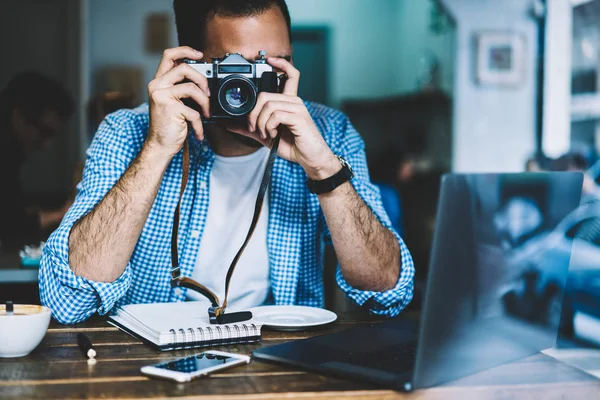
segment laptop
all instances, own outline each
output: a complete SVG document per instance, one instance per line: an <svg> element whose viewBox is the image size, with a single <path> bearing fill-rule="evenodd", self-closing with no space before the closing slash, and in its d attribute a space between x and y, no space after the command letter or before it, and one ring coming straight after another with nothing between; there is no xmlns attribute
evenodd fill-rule
<svg viewBox="0 0 600 400"><path fill-rule="evenodd" d="M547 173L495 174L447 174L442 178L427 286L420 321L412 321L402 317L351 328L344 331L257 349L252 353L255 358L356 380L362 380L399 390L407 391L434 386L531 355L554 345L559 327L563 295L569 267L571 249L569 240L561 229L561 221L577 212L581 196L583 174L575 172L552 172ZM557 247L567 254L557 255Z"/></svg>

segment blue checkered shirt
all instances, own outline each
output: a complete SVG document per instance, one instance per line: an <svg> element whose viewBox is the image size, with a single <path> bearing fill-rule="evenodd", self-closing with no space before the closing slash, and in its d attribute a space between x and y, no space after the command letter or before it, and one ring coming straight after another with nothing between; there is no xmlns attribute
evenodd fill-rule
<svg viewBox="0 0 600 400"><path fill-rule="evenodd" d="M182 165L182 151L175 156L166 171L154 203L131 258L122 275L112 283L90 281L74 274L69 264L69 234L74 224L94 208L117 182L140 151L146 137L149 123L148 105L144 104L132 110L121 110L110 115L102 122L88 151L83 177L75 201L58 228L47 241L41 260L39 282L41 302L52 310L53 316L62 323L78 323L97 313L103 316L116 305L140 303L186 301L186 290L173 290L170 285L170 246L173 214L179 196ZM278 158L274 165L271 187L267 242L269 256L272 303L284 305L324 306L323 268L323 245L331 240L317 196L309 192L306 185L306 174L300 165ZM346 283L338 265L336 273L337 284L351 300L376 314L396 316L412 300L414 268L411 256L400 236L395 232L383 207L379 190L369 180L363 141L344 114L321 105L305 102L309 112L333 152L344 157L354 170L355 176L351 181L356 191L385 227L392 231L401 246L401 274L395 287L385 292L360 291ZM207 143L190 139L191 170L189 182L183 197L179 235L180 265L183 276L192 276L209 206L209 179L215 156Z"/></svg>

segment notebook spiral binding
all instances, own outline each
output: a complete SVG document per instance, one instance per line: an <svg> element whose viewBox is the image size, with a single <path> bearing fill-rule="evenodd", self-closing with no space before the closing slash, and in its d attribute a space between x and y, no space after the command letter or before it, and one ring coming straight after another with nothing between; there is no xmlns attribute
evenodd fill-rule
<svg viewBox="0 0 600 400"><path fill-rule="evenodd" d="M245 343L257 342L261 340L260 328L253 324L218 325L208 327L189 328L186 330L182 328L176 329L170 329L172 336L172 342L168 347L173 350L178 349L186 349L216 345L223 345Z"/></svg>

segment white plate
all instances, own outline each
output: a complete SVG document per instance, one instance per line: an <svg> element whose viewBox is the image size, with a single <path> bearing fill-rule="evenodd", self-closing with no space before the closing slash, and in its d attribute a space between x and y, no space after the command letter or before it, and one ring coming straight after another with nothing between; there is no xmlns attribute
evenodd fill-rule
<svg viewBox="0 0 600 400"><path fill-rule="evenodd" d="M333 322L337 319L337 315L331 311L319 308L303 306L263 306L252 308L248 311L252 312L254 320L263 325L273 329L289 331L300 330L326 324Z"/></svg>

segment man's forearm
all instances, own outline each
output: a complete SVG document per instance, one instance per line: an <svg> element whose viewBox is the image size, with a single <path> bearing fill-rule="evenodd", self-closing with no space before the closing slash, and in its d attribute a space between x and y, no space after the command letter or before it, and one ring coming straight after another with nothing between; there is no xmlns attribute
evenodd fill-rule
<svg viewBox="0 0 600 400"><path fill-rule="evenodd" d="M382 225L356 192L351 184L347 182L331 192L319 195L319 199L330 233L343 276L348 283L354 287L361 290L384 291L393 288L398 279L400 271L400 250L398 242L392 233Z"/></svg>
<svg viewBox="0 0 600 400"><path fill-rule="evenodd" d="M75 274L87 279L103 282L113 282L122 274L129 261L155 199L163 176L170 159L155 151L146 144L121 178L96 207L73 227L69 239L69 263Z"/></svg>

